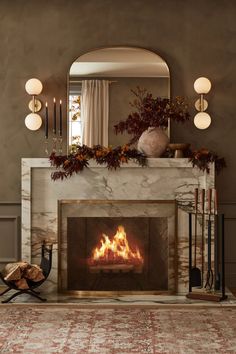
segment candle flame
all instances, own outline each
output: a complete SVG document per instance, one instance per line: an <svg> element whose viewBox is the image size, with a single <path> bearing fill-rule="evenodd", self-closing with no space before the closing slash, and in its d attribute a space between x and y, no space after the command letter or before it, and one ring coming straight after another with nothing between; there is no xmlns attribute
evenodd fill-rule
<svg viewBox="0 0 236 354"><path fill-rule="evenodd" d="M46 102L45 106L46 104L46 107L48 107L48 103Z"/></svg>
<svg viewBox="0 0 236 354"><path fill-rule="evenodd" d="M62 104L62 100L60 98L60 104Z"/></svg>
<svg viewBox="0 0 236 354"><path fill-rule="evenodd" d="M56 101L55 96L53 100L55 104Z"/></svg>

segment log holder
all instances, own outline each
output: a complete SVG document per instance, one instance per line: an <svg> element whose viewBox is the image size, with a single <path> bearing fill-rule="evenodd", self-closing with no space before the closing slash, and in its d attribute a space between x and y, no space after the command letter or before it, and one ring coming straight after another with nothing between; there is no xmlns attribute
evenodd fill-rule
<svg viewBox="0 0 236 354"><path fill-rule="evenodd" d="M6 299L1 302L3 303L7 303L13 299L14 298L22 294L28 294L44 302L47 301L46 299L41 297L39 292L35 290L37 288L46 281L50 273L52 264L52 244L48 245L44 244L43 242L41 249L41 261L40 266L43 271L44 279L38 282L35 282L28 280L27 281L29 288L27 289L21 289L16 286L13 281L6 281L3 275L0 271L0 277L7 287L0 295L1 296L5 294L11 290L15 290L16 292Z"/></svg>

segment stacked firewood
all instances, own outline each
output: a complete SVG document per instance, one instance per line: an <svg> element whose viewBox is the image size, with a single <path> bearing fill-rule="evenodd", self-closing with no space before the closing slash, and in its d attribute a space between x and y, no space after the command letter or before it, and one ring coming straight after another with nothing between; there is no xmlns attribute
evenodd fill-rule
<svg viewBox="0 0 236 354"><path fill-rule="evenodd" d="M14 263L11 263L7 264L2 272L5 281L13 283L19 289L29 289L29 284L28 286L27 280L29 281L38 282L44 279L46 277L44 277L42 269L37 265L32 265L27 262L18 262Z"/></svg>

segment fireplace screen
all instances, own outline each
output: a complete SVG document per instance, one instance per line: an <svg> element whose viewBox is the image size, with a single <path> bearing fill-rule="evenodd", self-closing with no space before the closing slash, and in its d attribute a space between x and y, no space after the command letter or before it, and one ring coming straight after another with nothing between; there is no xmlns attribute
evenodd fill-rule
<svg viewBox="0 0 236 354"><path fill-rule="evenodd" d="M59 264L58 270L59 284L59 290L64 292L70 291L88 295L92 292L138 292L142 291L157 292L162 291L175 292L177 287L176 279L177 269L176 247L177 243L176 223L177 219L177 205L175 201L136 200L62 200L58 202L59 234L58 260Z"/></svg>
<svg viewBox="0 0 236 354"><path fill-rule="evenodd" d="M67 276L68 290L121 291L158 290L168 290L168 221L167 217L67 217Z"/></svg>

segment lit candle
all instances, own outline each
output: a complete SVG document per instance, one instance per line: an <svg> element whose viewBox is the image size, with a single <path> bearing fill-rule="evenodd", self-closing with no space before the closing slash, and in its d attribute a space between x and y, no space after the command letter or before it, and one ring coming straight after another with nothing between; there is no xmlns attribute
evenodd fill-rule
<svg viewBox="0 0 236 354"><path fill-rule="evenodd" d="M59 120L60 118L59 123L59 135L61 138L62 134L62 100L60 100L60 113Z"/></svg>
<svg viewBox="0 0 236 354"><path fill-rule="evenodd" d="M46 108L45 123L45 138L48 139L48 104L46 101L46 106L45 104Z"/></svg>
<svg viewBox="0 0 236 354"><path fill-rule="evenodd" d="M54 103L54 116L53 119L54 117L53 122L53 133L56 134L56 101L55 97L53 101Z"/></svg>

